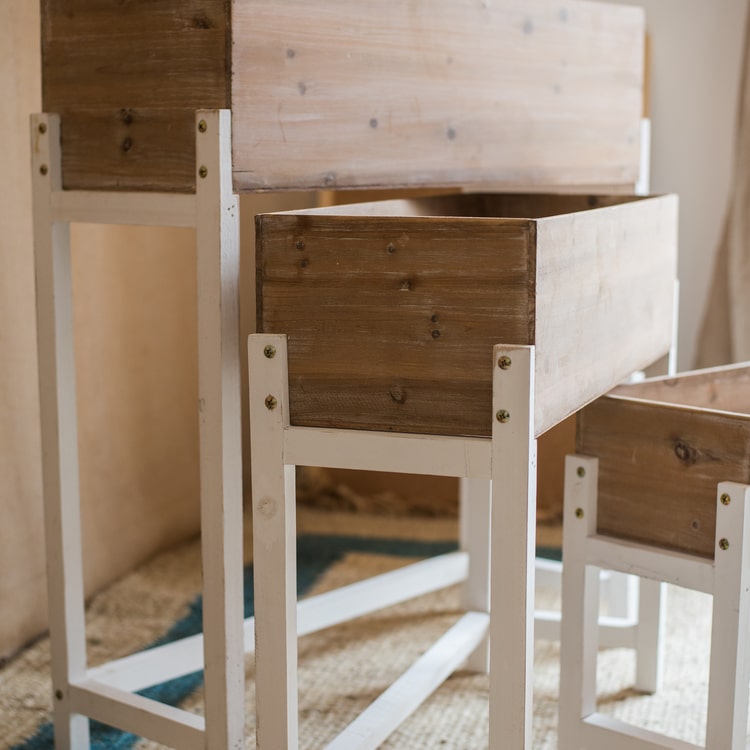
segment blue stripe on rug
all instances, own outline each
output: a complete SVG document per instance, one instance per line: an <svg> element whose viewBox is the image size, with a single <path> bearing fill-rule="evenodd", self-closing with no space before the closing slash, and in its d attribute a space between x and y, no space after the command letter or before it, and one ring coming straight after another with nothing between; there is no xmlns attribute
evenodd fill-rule
<svg viewBox="0 0 750 750"><path fill-rule="evenodd" d="M360 552L398 556L424 558L446 553L457 548L454 542L421 542L393 539L375 539L352 536L302 535L297 539L297 583L298 595L305 595L329 566L341 560L348 552ZM177 706L203 684L203 670L142 690L139 694L172 706ZM147 647L152 648L200 633L202 629L202 597L198 596L189 605L187 614L179 620L161 637ZM95 721L91 721L91 750L131 750L140 737L121 731ZM54 746L52 723L44 723L31 738L13 746L10 750L53 750ZM252 564L244 570L244 617L254 615L253 576Z"/></svg>
<svg viewBox="0 0 750 750"><path fill-rule="evenodd" d="M395 539L382 539L352 536L324 535L300 535L297 540L297 589L299 597L304 595L331 565L341 560L347 553L357 552L419 558L425 558L447 553L456 549L455 542L426 542ZM203 684L203 670L139 691L142 696L176 707ZM152 648L200 633L202 629L202 597L198 596L189 605L187 614L179 620L161 637L147 647ZM91 720L91 750L131 750L140 737ZM13 746L10 750L54 750L53 725L45 722L31 738ZM250 564L244 570L244 617L254 615L253 568ZM537 548L537 556L559 560L561 550L554 548Z"/></svg>

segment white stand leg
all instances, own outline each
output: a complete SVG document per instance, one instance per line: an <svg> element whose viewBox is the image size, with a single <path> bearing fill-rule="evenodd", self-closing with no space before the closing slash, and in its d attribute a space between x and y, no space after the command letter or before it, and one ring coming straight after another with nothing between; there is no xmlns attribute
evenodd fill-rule
<svg viewBox="0 0 750 750"><path fill-rule="evenodd" d="M636 628L636 660L635 689L647 693L655 693L659 688L661 682L663 667L663 648L661 647L666 613L666 585L659 581L643 578L639 580L638 607L638 622Z"/></svg>
<svg viewBox="0 0 750 750"><path fill-rule="evenodd" d="M469 570L467 579L462 586L462 606L465 611L489 612L490 533L490 503L491 483L483 479L461 478L460 483L460 548L469 554ZM480 673L487 673L489 669L489 638L485 638L480 646L467 660L466 669Z"/></svg>
<svg viewBox="0 0 750 750"><path fill-rule="evenodd" d="M596 710L596 665L598 645L599 568L586 565L586 539L596 531L596 502L598 463L596 459L579 456L566 456L563 536L563 575L561 641L561 665L558 743L559 750L580 750L582 746L580 734L581 721Z"/></svg>
<svg viewBox="0 0 750 750"><path fill-rule="evenodd" d="M198 324L201 514L204 603L203 625L204 629L206 744L207 750L237 750L244 747L244 685L241 430L238 285L239 269L239 202L232 193L230 111L197 112L196 234L198 259Z"/></svg>
<svg viewBox="0 0 750 750"><path fill-rule="evenodd" d="M289 422L286 336L257 334L249 337L249 395L251 430L254 560L257 747L270 750L280 749L293 750L298 746L296 565L295 466L284 466L283 430Z"/></svg>
<svg viewBox="0 0 750 750"><path fill-rule="evenodd" d="M489 747L495 750L524 750L531 747L531 734L533 674L536 489L536 441L534 435L534 347L509 347L495 346L494 350L492 435L491 562Z"/></svg>
<svg viewBox="0 0 750 750"><path fill-rule="evenodd" d="M32 175L41 428L44 506L54 704L55 747L61 750L89 748L88 718L71 712L69 684L85 677L86 659L83 572L81 546L79 475L71 279L71 259L68 223L54 223L50 193L61 188L59 120L56 116L39 115L32 118Z"/></svg>
<svg viewBox="0 0 750 750"><path fill-rule="evenodd" d="M750 677L750 656L748 640L750 634L750 486L722 482L718 488L715 561L715 573L706 746L712 750L745 750L748 712L748 685Z"/></svg>

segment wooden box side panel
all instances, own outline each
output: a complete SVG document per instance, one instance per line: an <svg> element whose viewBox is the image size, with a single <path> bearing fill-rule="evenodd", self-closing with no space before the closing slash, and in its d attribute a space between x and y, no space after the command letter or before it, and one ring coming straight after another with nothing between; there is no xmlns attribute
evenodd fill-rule
<svg viewBox="0 0 750 750"><path fill-rule="evenodd" d="M62 163L63 186L68 189L144 190L190 192L195 186L195 109L229 107L229 66L228 62L229 0L173 0L164 3L151 0L42 0L42 65L44 110L61 115Z"/></svg>
<svg viewBox="0 0 750 750"><path fill-rule="evenodd" d="M258 268L259 331L288 334L291 421L298 425L446 434L490 435L491 429L492 346L500 341L523 344L533 342L533 306L533 224L523 220L485 220L275 215L258 217Z"/></svg>
<svg viewBox="0 0 750 750"><path fill-rule="evenodd" d="M737 415L729 415L615 397L605 397L585 408L578 416L577 451L582 454L599 457L598 531L612 536L707 557L713 557L715 540L716 491L719 481L749 482L750 478L750 418Z"/></svg>
<svg viewBox="0 0 750 750"><path fill-rule="evenodd" d="M638 383L620 386L612 392L616 395L692 406L701 408L750 414L750 365L742 363L685 373L675 376L650 378Z"/></svg>
<svg viewBox="0 0 750 750"><path fill-rule="evenodd" d="M234 0L232 72L233 144L234 181L236 190L490 185L541 189L545 186L633 186L638 178L640 127L642 112L645 25L642 9L571 0L553 4L544 0L500 0L491 3L472 0L383 0L373 3L341 0Z"/></svg>
<svg viewBox="0 0 750 750"><path fill-rule="evenodd" d="M677 200L675 196L662 196L538 221L536 338L537 350L536 366L537 392L535 424L537 435L621 382L634 371L649 365L668 351L672 341L677 252Z"/></svg>

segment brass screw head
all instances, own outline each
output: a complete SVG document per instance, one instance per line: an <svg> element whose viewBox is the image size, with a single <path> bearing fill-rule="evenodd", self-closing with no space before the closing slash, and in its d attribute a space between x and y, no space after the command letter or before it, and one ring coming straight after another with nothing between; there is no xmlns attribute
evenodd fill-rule
<svg viewBox="0 0 750 750"><path fill-rule="evenodd" d="M498 365L500 369L505 370L510 369L512 362L510 357L506 356L501 356L498 360Z"/></svg>
<svg viewBox="0 0 750 750"><path fill-rule="evenodd" d="M39 169L41 175L46 176L48 173L48 167L46 164L42 164Z"/></svg>
<svg viewBox="0 0 750 750"><path fill-rule="evenodd" d="M576 507L575 514L576 518L580 519L584 517L584 511L582 508L578 507L577 509Z"/></svg>
<svg viewBox="0 0 750 750"><path fill-rule="evenodd" d="M510 419L510 414L507 410L501 409L496 414L496 420L502 423L507 423Z"/></svg>
<svg viewBox="0 0 750 750"><path fill-rule="evenodd" d="M198 128L199 132L204 133L207 131L207 124L205 120L201 119L198 124Z"/></svg>
<svg viewBox="0 0 750 750"><path fill-rule="evenodd" d="M206 178L208 173L207 167L202 165L199 169L199 176L202 178Z"/></svg>
<svg viewBox="0 0 750 750"><path fill-rule="evenodd" d="M720 502L724 505L726 506L730 504L731 500L730 494L724 493L720 496Z"/></svg>
<svg viewBox="0 0 750 750"><path fill-rule="evenodd" d="M577 476L583 478L581 477L585 477L586 471L584 467L580 465L577 469Z"/></svg>
<svg viewBox="0 0 750 750"><path fill-rule="evenodd" d="M274 396L270 395L265 398L265 405L267 409L272 410L277 407L277 400Z"/></svg>
<svg viewBox="0 0 750 750"><path fill-rule="evenodd" d="M725 551L729 548L730 544L728 540L729 539L723 538L719 540L719 546L721 550Z"/></svg>
<svg viewBox="0 0 750 750"><path fill-rule="evenodd" d="M272 344L271 346L270 344L265 346L264 350L264 354L266 358L271 358L275 357L276 353L276 349Z"/></svg>
<svg viewBox="0 0 750 750"><path fill-rule="evenodd" d="M38 132L42 134L46 133L47 129L47 124L43 122L38 125Z"/></svg>

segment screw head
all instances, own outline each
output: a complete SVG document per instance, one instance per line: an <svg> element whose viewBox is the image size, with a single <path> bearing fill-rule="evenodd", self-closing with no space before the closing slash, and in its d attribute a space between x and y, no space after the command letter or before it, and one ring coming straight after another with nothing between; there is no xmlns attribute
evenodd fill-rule
<svg viewBox="0 0 750 750"><path fill-rule="evenodd" d="M272 395L268 395L265 400L265 405L267 409L272 410L276 408L278 403L276 398Z"/></svg>
<svg viewBox="0 0 750 750"><path fill-rule="evenodd" d="M496 419L501 423L507 423L510 419L510 414L507 410L501 409L496 414Z"/></svg>
<svg viewBox="0 0 750 750"><path fill-rule="evenodd" d="M726 493L722 493L720 497L720 501L723 505L727 506L731 503L731 499L730 495Z"/></svg>
<svg viewBox="0 0 750 750"><path fill-rule="evenodd" d="M47 124L43 122L38 125L38 132L42 134L46 133L47 129Z"/></svg>
<svg viewBox="0 0 750 750"><path fill-rule="evenodd" d="M575 514L576 518L580 519L584 517L584 511L582 508L578 507L577 509L576 507Z"/></svg>
<svg viewBox="0 0 750 750"><path fill-rule="evenodd" d="M394 244L392 243L388 243L386 247L386 252L389 254L393 254L396 252L396 248Z"/></svg>
<svg viewBox="0 0 750 750"><path fill-rule="evenodd" d="M586 473L586 471L584 467L583 466L579 466L576 472L578 477L584 477Z"/></svg>
<svg viewBox="0 0 750 750"><path fill-rule="evenodd" d="M199 167L199 176L202 178L206 178L208 173L207 167L203 165Z"/></svg>
<svg viewBox="0 0 750 750"><path fill-rule="evenodd" d="M271 346L270 344L265 346L264 350L264 354L266 358L271 358L275 357L276 353L276 349L272 344Z"/></svg>
<svg viewBox="0 0 750 750"><path fill-rule="evenodd" d="M40 174L44 176L48 175L48 167L46 164L42 164L39 169Z"/></svg>
<svg viewBox="0 0 750 750"><path fill-rule="evenodd" d="M201 119L198 124L198 131L204 134L207 130L207 124L205 120Z"/></svg>
<svg viewBox="0 0 750 750"><path fill-rule="evenodd" d="M728 540L729 539L723 538L719 540L719 546L721 550L725 551L729 548L730 544Z"/></svg>
<svg viewBox="0 0 750 750"><path fill-rule="evenodd" d="M59 689L57 689L54 694L56 699L58 700L62 700L64 696L63 695L63 691Z"/></svg>
<svg viewBox="0 0 750 750"><path fill-rule="evenodd" d="M304 250L305 246L306 246L304 241L300 239L301 240L297 240L295 244L295 248L300 251Z"/></svg>
<svg viewBox="0 0 750 750"><path fill-rule="evenodd" d="M503 370L506 370L510 369L512 362L510 357L506 356L501 356L498 360L498 367Z"/></svg>

